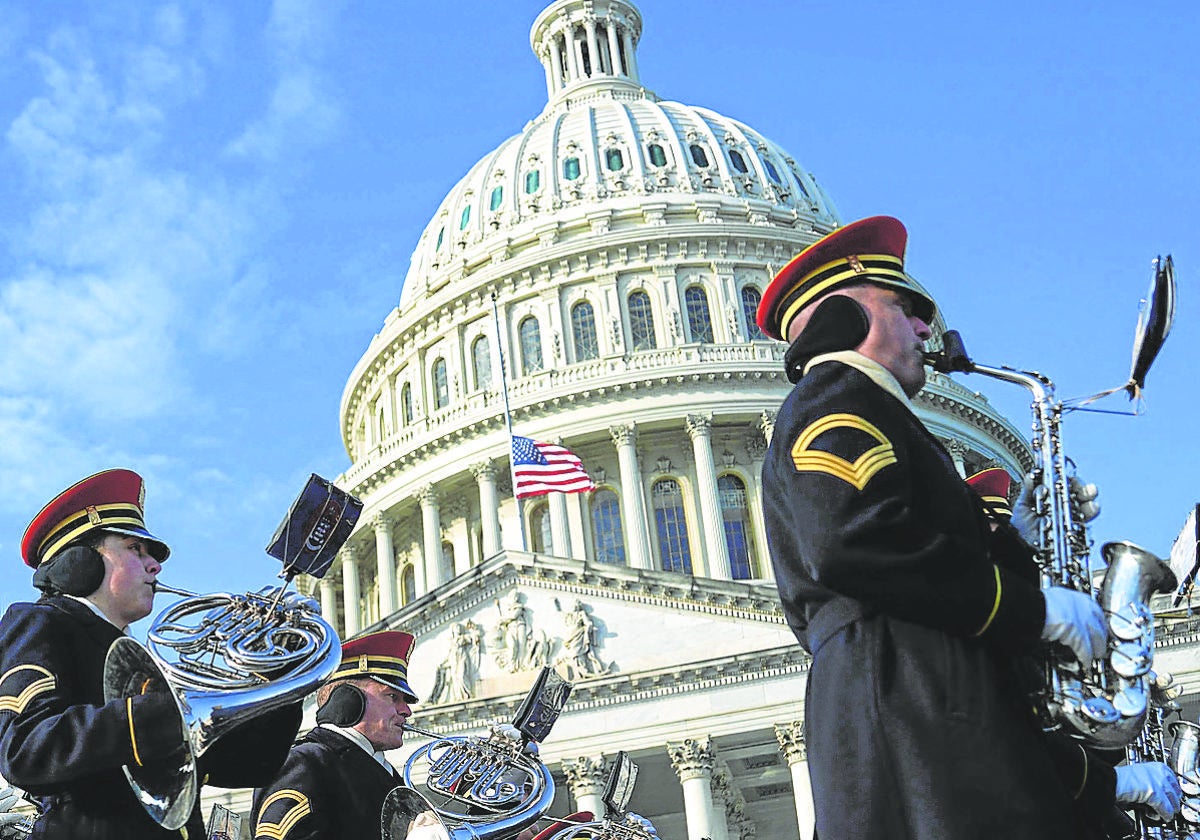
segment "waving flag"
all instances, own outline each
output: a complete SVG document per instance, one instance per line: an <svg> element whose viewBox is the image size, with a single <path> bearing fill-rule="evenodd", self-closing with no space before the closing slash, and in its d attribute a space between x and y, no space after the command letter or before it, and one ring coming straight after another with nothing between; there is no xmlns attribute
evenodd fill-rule
<svg viewBox="0 0 1200 840"><path fill-rule="evenodd" d="M584 469L580 459L569 450L559 445L535 441L527 437L512 436L512 457L515 496L519 499L555 492L573 493L590 491L596 487Z"/></svg>

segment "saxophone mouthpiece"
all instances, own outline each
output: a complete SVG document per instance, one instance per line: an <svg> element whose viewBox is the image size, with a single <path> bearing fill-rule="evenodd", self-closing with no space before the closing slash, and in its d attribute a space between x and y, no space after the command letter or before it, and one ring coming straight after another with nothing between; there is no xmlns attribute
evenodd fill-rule
<svg viewBox="0 0 1200 840"><path fill-rule="evenodd" d="M960 334L955 330L949 330L942 335L942 349L924 353L924 362L935 370L942 373L955 372L963 372L968 373L974 371L974 364L969 357Z"/></svg>

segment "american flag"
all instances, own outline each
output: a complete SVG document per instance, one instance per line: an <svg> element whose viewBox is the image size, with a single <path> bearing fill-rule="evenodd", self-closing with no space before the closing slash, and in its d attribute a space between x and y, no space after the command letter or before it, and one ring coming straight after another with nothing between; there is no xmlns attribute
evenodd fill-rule
<svg viewBox="0 0 1200 840"><path fill-rule="evenodd" d="M512 436L512 457L515 485L515 494L518 499L555 492L573 493L590 491L596 487L584 469L580 459L570 451L562 446L536 441L526 437Z"/></svg>

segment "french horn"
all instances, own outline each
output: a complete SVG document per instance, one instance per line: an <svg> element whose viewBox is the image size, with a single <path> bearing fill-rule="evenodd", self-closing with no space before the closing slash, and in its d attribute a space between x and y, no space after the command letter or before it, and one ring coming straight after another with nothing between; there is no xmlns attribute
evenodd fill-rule
<svg viewBox="0 0 1200 840"><path fill-rule="evenodd" d="M548 840L658 840L658 833L651 821L644 817L627 810L638 771L637 766L623 750L614 760L602 799L607 812L600 819L582 823L566 824L551 836Z"/></svg>
<svg viewBox="0 0 1200 840"><path fill-rule="evenodd" d="M545 738L565 704L573 685L547 666L541 672L511 724L495 724L487 737L440 736L408 724L404 728L431 738L408 758L403 769L404 786L393 789L385 800L381 815L382 840L406 840L416 829L427 827L432 835L447 840L495 840L513 836L534 825L552 805L556 787L551 773L538 757L537 744ZM417 792L420 776L428 796Z"/></svg>
<svg viewBox="0 0 1200 840"><path fill-rule="evenodd" d="M184 596L153 619L145 647L127 636L114 641L106 657L103 682L105 702L151 692L170 694L179 713L182 749L177 758L151 761L142 766L122 768L139 802L155 821L170 831L184 826L199 797L198 759L219 739L235 727L269 711L298 701L334 674L340 662L341 646L335 629L321 617L318 601L281 586L244 594L196 594L157 583L156 591ZM266 551L285 562L281 575L288 583L299 573L322 577L359 517L362 502L313 474L286 516Z"/></svg>

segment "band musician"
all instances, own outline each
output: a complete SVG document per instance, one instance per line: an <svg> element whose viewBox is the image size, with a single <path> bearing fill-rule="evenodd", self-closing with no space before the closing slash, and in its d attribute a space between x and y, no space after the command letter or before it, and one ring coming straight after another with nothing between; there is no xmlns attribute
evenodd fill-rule
<svg viewBox="0 0 1200 840"><path fill-rule="evenodd" d="M147 529L144 520L144 484L137 472L116 468L83 479L54 498L31 521L21 543L22 558L33 570L33 585L43 593L36 603L14 603L0 620L0 774L35 798L41 813L31 829L34 840L151 840L205 837L198 801L183 829L170 832L156 823L137 800L121 768L184 755L182 724L173 698L168 693L150 693L104 702L103 669L109 646L152 611L157 577L170 552L166 543ZM197 769L206 782L227 787L250 787L269 777L282 762L301 721L299 703L272 711L231 730L204 754Z"/></svg>
<svg viewBox="0 0 1200 840"><path fill-rule="evenodd" d="M1042 640L1068 644L1081 662L1094 660L1106 647L1104 619L1094 599L1059 586L1044 590L990 559L990 530L978 500L960 477L943 445L919 421L911 401L925 383L924 342L930 338L935 303L903 269L908 233L894 217L874 217L846 225L816 242L783 267L764 293L756 320L766 335L790 342L784 361L794 387L780 409L763 470L764 508L769 547L785 615L800 644L813 655L806 691L805 724L817 835L823 840L1060 840L1074 836L1073 797L1060 775L1028 702L1007 680L1010 661L1031 654Z"/></svg>
<svg viewBox="0 0 1200 840"><path fill-rule="evenodd" d="M402 781L383 753L403 745L404 725L417 698L407 680L408 661L415 642L411 633L384 630L342 644L342 662L335 674L317 691L317 726L292 748L283 766L273 780L255 792L252 811L253 837L265 840L347 840L379 836L382 805L388 793Z"/></svg>

